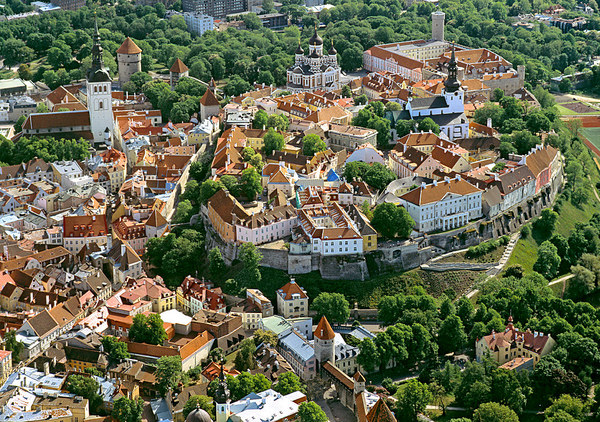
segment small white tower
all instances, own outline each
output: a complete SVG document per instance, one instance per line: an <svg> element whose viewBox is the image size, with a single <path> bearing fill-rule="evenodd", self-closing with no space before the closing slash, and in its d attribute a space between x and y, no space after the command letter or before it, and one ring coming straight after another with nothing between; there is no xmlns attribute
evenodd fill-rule
<svg viewBox="0 0 600 422"><path fill-rule="evenodd" d="M102 55L102 48L100 44L100 37L96 19L93 39L94 41L92 49L92 65L87 74L87 106L89 111L91 130L94 139L94 143L111 143L114 126L114 119L112 109L112 90L111 85L112 81L109 71L104 65Z"/></svg>
<svg viewBox="0 0 600 422"><path fill-rule="evenodd" d="M142 50L128 36L121 46L117 51L117 57L119 73L119 81L121 88L125 83L130 81L133 74L142 70L141 62Z"/></svg>
<svg viewBox="0 0 600 422"><path fill-rule="evenodd" d="M444 41L444 31L445 17L445 13L440 11L436 11L432 13L432 40L437 41Z"/></svg>
<svg viewBox="0 0 600 422"><path fill-rule="evenodd" d="M335 366L335 341L334 343L335 333L325 316L323 316L316 328L314 334L314 350L318 368L328 361Z"/></svg>

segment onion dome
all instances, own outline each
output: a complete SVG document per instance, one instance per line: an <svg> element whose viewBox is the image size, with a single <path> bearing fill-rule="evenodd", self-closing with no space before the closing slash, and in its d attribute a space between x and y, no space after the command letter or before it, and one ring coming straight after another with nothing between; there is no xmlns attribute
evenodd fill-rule
<svg viewBox="0 0 600 422"><path fill-rule="evenodd" d="M296 48L295 54L298 55L303 55L304 53L304 51L301 46L300 40L299 39L297 50Z"/></svg>
<svg viewBox="0 0 600 422"><path fill-rule="evenodd" d="M329 55L337 55L337 51L334 47L333 43L333 39L331 42L331 46L328 52Z"/></svg>
<svg viewBox="0 0 600 422"><path fill-rule="evenodd" d="M316 24L315 26L314 35L310 38L309 43L311 45L321 45L323 44L323 40L318 34Z"/></svg>

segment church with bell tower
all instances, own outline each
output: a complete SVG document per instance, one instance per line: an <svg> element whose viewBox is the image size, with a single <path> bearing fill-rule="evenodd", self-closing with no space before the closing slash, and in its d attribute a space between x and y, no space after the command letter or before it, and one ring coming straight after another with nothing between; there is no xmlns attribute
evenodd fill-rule
<svg viewBox="0 0 600 422"><path fill-rule="evenodd" d="M316 90L321 90L328 91L335 90L340 88L340 80L341 70L337 60L337 52L332 43L326 55L324 51L323 39L318 35L316 25L315 27L314 34L309 41L309 50L307 55L299 43L295 53L295 63L287 71L287 89L292 92L308 92Z"/></svg>
<svg viewBox="0 0 600 422"><path fill-rule="evenodd" d="M99 41L101 41L96 18L93 38L92 57L92 64L87 73L86 87L87 91L87 106L89 111L91 132L95 144L102 143L111 144L112 140L114 125L114 118L112 108L112 80L109 69L104 64L102 55L103 51Z"/></svg>

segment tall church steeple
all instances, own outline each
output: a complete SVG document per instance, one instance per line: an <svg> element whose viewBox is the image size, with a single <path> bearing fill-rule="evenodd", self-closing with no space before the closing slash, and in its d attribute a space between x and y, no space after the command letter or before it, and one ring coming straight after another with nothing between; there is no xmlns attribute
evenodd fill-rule
<svg viewBox="0 0 600 422"><path fill-rule="evenodd" d="M448 77L445 82L446 92L454 92L458 90L461 85L457 78L457 69L458 71L457 64L455 54L455 47L453 43L452 47L451 58L448 64Z"/></svg>
<svg viewBox="0 0 600 422"><path fill-rule="evenodd" d="M97 19L95 17L92 53L92 63L91 67L87 73L87 81L86 85L87 97L87 105L90 116L90 126L94 139L94 143L105 143L111 146L114 124L114 118L112 110L112 80L109 69L104 66L102 55L103 51L100 43L101 39L98 28Z"/></svg>
<svg viewBox="0 0 600 422"><path fill-rule="evenodd" d="M93 46L91 51L92 57L92 65L87 74L88 81L93 82L98 82L109 81L111 80L109 71L104 66L102 54L103 54L103 50L100 43L101 39L98 28L97 19L95 16L95 25L93 39Z"/></svg>

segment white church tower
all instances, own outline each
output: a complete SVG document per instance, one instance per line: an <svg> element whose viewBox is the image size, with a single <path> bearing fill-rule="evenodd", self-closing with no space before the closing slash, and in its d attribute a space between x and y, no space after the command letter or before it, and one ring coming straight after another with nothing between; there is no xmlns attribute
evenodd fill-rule
<svg viewBox="0 0 600 422"><path fill-rule="evenodd" d="M92 56L92 65L87 74L87 104L90 116L91 129L95 144L104 142L108 144L112 144L112 139L114 124L114 118L112 110L112 91L111 87L112 79L108 70L104 65L102 55L102 48L100 44L100 36L96 19L93 39Z"/></svg>
<svg viewBox="0 0 600 422"><path fill-rule="evenodd" d="M451 58L448 64L448 77L444 82L443 95L449 108L449 113L464 113L464 92L461 87L461 83L458 79L458 75L457 74L458 70L456 61L454 44L453 43L452 48Z"/></svg>

